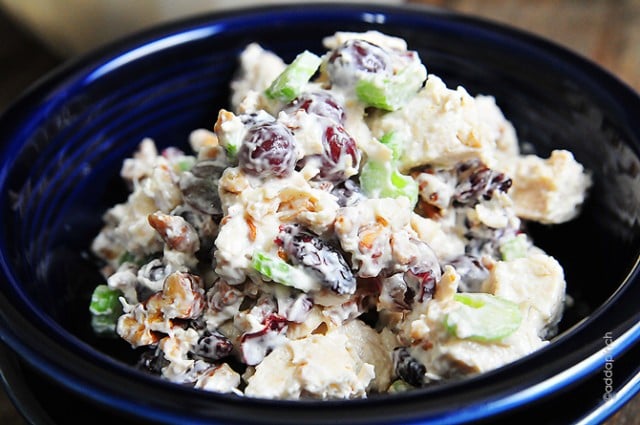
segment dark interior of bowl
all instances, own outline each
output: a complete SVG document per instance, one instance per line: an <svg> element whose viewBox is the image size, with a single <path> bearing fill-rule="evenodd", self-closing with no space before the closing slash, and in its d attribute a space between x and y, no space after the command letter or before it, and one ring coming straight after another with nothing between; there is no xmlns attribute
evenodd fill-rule
<svg viewBox="0 0 640 425"><path fill-rule="evenodd" d="M133 362L133 351L123 342L95 337L91 331L88 306L91 290L103 280L87 249L102 225L101 214L109 207L126 199L127 192L118 175L123 159L132 154L142 137L152 137L159 146L177 145L187 149L188 132L199 127L211 128L219 108L228 105L228 84L236 68L236 56L249 42L257 41L289 61L303 48L322 53L321 39L335 31L377 29L406 39L410 48L418 51L429 72L441 76L449 86L463 85L472 94L491 94L515 126L521 141L531 143L542 157L558 147L568 149L592 172L595 184L579 219L557 226L530 225L535 241L561 262L565 269L569 293L576 301L567 311L561 327L565 331L603 304L615 291L632 268L639 251L637 223L640 212L639 135L615 104L618 93L596 86L600 71L583 74L579 59L556 60L547 54L556 48L540 41L528 46L508 33L490 32L490 27L443 14L423 15L407 12L389 16L380 23L346 11L321 9L325 12L301 14L299 21L266 20L259 14L220 33L205 20L196 20L186 36L166 38L162 45L146 43L143 37L139 49L124 58L118 55L94 69L93 57L70 67L71 79L60 74L29 96L46 95L28 122L18 129L24 143L11 145L9 154L16 158L7 178L9 191L2 194L2 242L14 264L15 276L22 283L12 296L16 305L42 312L35 318L50 327L49 320L97 349L126 362Z"/></svg>

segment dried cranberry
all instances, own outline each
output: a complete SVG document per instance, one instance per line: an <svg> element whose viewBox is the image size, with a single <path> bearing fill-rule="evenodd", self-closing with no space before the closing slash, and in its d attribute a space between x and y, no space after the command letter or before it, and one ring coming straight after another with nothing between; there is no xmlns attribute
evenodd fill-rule
<svg viewBox="0 0 640 425"><path fill-rule="evenodd" d="M420 387L423 385L426 372L426 367L412 356L411 355L406 347L399 347L394 350L393 355L395 370L395 374L405 382L415 387Z"/></svg>
<svg viewBox="0 0 640 425"><path fill-rule="evenodd" d="M266 122L250 128L239 150L238 156L240 168L247 174L263 177L287 177L293 172L297 158L294 138L289 129L278 122Z"/></svg>
<svg viewBox="0 0 640 425"><path fill-rule="evenodd" d="M320 92L309 92L303 93L291 102L284 110L286 113L293 113L299 110L303 110L309 114L313 114L331 119L337 123L343 123L345 119L345 113L342 107L333 96L326 92L318 91Z"/></svg>
<svg viewBox="0 0 640 425"><path fill-rule="evenodd" d="M303 230L297 225L287 225L282 227L276 242L280 244L293 263L302 266L317 276L324 286L328 287L339 294L354 294L356 287L356 279L344 258L337 250L313 234Z"/></svg>
<svg viewBox="0 0 640 425"><path fill-rule="evenodd" d="M454 205L473 205L483 199L490 200L496 190L507 192L513 182L505 174L491 169L479 160L475 159L461 163L456 170L458 181L453 197Z"/></svg>
<svg viewBox="0 0 640 425"><path fill-rule="evenodd" d="M349 177L345 172L347 168L357 169L360 159L360 154L356 146L356 142L346 131L341 125L330 125L326 127L323 137L323 153L321 157L321 167L318 176L320 179L338 182L342 181Z"/></svg>

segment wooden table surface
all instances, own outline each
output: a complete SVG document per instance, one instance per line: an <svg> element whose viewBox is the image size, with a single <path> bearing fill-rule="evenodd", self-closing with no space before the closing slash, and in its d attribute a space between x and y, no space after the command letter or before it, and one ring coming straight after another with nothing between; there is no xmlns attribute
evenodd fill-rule
<svg viewBox="0 0 640 425"><path fill-rule="evenodd" d="M483 17L529 31L557 42L596 62L616 75L640 93L640 0L583 0L535 0L408 0L409 3L436 6ZM0 112L32 82L60 63L63 59L47 51L40 43L25 32L0 10ZM607 420L606 425L640 425L640 395L638 395ZM4 392L0 390L0 425L22 425L26 423L14 409Z"/></svg>

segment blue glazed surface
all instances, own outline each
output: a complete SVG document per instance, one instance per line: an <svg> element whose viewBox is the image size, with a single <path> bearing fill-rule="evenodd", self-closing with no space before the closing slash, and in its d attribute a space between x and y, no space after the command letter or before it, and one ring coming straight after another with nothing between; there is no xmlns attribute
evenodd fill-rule
<svg viewBox="0 0 640 425"><path fill-rule="evenodd" d="M544 40L483 21L430 9L351 5L275 7L205 16L169 25L110 46L67 65L34 86L0 118L0 138L3 142L0 166L0 267L3 273L0 298L0 337L24 368L24 382L49 382L33 394L55 420L62 421L73 411L76 418L90 417L99 422L146 420L158 423L274 422L289 423L459 423L489 418L510 423L519 418L546 420L572 421L607 417L620 403L639 390L637 360L640 336L639 284L635 266L640 250L638 219L640 212L640 128L633 123L640 108L639 96L600 68ZM322 38L338 30L360 31L375 29L405 38L412 49L418 50L429 71L442 77L451 86L461 84L473 94L492 94L516 128L521 140L532 143L541 156L556 148L567 148L594 173L595 188L581 219L557 228L531 227L535 238L565 266L570 293L577 301L563 321L563 332L550 346L516 363L481 376L400 395L342 402L271 402L204 393L177 386L140 373L130 366L134 354L124 342L99 340L91 334L87 306L91 290L101 278L85 250L101 225L101 215L108 207L125 199L127 193L117 177L123 159L130 155L143 137L151 137L161 146L185 146L188 133L198 127L211 127L219 109L227 104L228 83L236 68L236 57L245 45L256 40L289 61L303 48L320 52ZM619 397L604 403L601 371L608 356L615 357ZM605 345L602 337L610 331L613 343Z"/></svg>

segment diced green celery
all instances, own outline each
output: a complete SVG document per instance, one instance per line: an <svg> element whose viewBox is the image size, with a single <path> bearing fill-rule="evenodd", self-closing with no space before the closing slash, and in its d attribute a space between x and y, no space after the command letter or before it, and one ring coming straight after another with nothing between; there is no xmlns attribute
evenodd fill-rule
<svg viewBox="0 0 640 425"><path fill-rule="evenodd" d="M218 135L218 139L221 146L225 149L228 159L233 162L237 159L237 153L242 142L242 131L237 130L235 131L225 132L221 131L216 133Z"/></svg>
<svg viewBox="0 0 640 425"><path fill-rule="evenodd" d="M266 96L272 99L277 99L286 102L290 102L298 96L306 83L307 83L317 70L321 63L321 58L310 52L305 50L295 58L271 84L269 88L265 91Z"/></svg>
<svg viewBox="0 0 640 425"><path fill-rule="evenodd" d="M91 320L91 325L95 333L99 335L114 335L116 330L116 324L123 311L119 298L122 294L121 291L109 288L107 285L102 284L97 286L93 291L89 308L92 315Z"/></svg>
<svg viewBox="0 0 640 425"><path fill-rule="evenodd" d="M401 138L396 131L391 131L385 134L378 140L383 144L387 146L392 152L392 158L395 162L399 159L402 154L403 150L403 142L402 138Z"/></svg>
<svg viewBox="0 0 640 425"><path fill-rule="evenodd" d="M388 197L395 198L402 196L407 197L410 201L412 206L416 204L419 190L416 182L410 176L404 175L398 171L393 163L368 160L363 166L360 176L360 185L366 195L373 198L384 198Z"/></svg>
<svg viewBox="0 0 640 425"><path fill-rule="evenodd" d="M525 234L520 234L515 237L505 242L500 246L499 250L503 261L510 261L518 258L522 258L526 256L528 248L527 238Z"/></svg>
<svg viewBox="0 0 640 425"><path fill-rule="evenodd" d="M177 162L177 167L179 171L188 171L192 168L196 161L197 160L193 157L189 156L186 156L182 158Z"/></svg>
<svg viewBox="0 0 640 425"><path fill-rule="evenodd" d="M93 315L110 315L120 312L121 306L119 298L122 294L122 292L118 290L110 288L106 285L103 284L96 286L92 294L89 309Z"/></svg>
<svg viewBox="0 0 640 425"><path fill-rule="evenodd" d="M231 159L237 158L236 157L238 149L238 145L229 143L225 146L224 146L228 157Z"/></svg>
<svg viewBox="0 0 640 425"><path fill-rule="evenodd" d="M457 338L483 342L498 342L516 331L521 324L522 316L519 306L515 303L500 297L485 293L458 293L454 295L454 300L458 303L457 307L445 316L444 325L448 332Z"/></svg>
<svg viewBox="0 0 640 425"><path fill-rule="evenodd" d="M253 257L252 267L262 275L269 279L287 286L293 286L291 280L291 272L292 266L281 259L261 252L256 252Z"/></svg>
<svg viewBox="0 0 640 425"><path fill-rule="evenodd" d="M356 83L356 96L366 105L389 111L394 111L400 108L410 100L421 88L426 78L426 68L418 61L414 61L405 68L396 74L386 78L380 78L380 76L374 74L371 78L363 78Z"/></svg>
<svg viewBox="0 0 640 425"><path fill-rule="evenodd" d="M91 326L95 334L103 336L115 336L118 318L120 316L108 315L92 315L91 320Z"/></svg>
<svg viewBox="0 0 640 425"><path fill-rule="evenodd" d="M304 271L289 264L280 258L260 251L256 251L253 256L251 267L267 279L283 285L296 288L306 292L312 290L319 289L319 283L308 275Z"/></svg>
<svg viewBox="0 0 640 425"><path fill-rule="evenodd" d="M134 263L136 262L136 258L131 252L127 251L126 251L122 253L118 259L118 264L121 265L125 263L126 262L130 263Z"/></svg>
<svg viewBox="0 0 640 425"><path fill-rule="evenodd" d="M399 379L395 381L389 386L388 393L400 393L415 389L415 387L414 387L403 380Z"/></svg>

